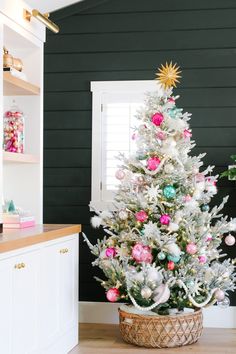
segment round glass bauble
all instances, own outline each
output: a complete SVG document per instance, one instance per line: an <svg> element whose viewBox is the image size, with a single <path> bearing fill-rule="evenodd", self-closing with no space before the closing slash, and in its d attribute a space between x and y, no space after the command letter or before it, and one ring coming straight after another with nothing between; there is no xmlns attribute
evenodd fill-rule
<svg viewBox="0 0 236 354"><path fill-rule="evenodd" d="M163 190L163 194L165 197L165 198L169 199L173 199L176 195L176 191L174 187L172 185L169 185L165 186Z"/></svg>

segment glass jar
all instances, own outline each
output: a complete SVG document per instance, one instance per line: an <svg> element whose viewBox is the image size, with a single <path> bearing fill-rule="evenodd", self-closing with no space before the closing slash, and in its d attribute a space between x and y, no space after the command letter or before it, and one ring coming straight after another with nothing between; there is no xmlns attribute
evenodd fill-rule
<svg viewBox="0 0 236 354"><path fill-rule="evenodd" d="M19 110L19 108L15 105L14 105L9 109L11 110L6 111L4 115L4 126L3 131L4 129L3 147L4 151L16 153L24 153L24 116L23 112Z"/></svg>

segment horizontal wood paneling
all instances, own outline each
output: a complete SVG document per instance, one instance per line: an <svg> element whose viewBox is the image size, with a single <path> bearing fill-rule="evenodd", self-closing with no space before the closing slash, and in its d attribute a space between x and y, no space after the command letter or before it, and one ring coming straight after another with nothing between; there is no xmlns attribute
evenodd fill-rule
<svg viewBox="0 0 236 354"><path fill-rule="evenodd" d="M93 18L93 27L90 22L91 14L76 14L63 20L61 31L62 34L91 33L134 32L143 31L172 31L196 29L228 28L235 27L236 9L213 9L196 10L193 17L192 10L183 11L179 10L171 12L167 10L160 12L157 9L150 12L135 12L127 13L123 12L110 14L108 19L107 15L102 13L97 13ZM53 36L49 36L52 41Z"/></svg>
<svg viewBox="0 0 236 354"><path fill-rule="evenodd" d="M154 78L158 66L168 60L177 61L183 71L180 85L175 92L181 96L177 104L192 113L191 127L197 144L191 154L207 153L203 160L205 165L210 164L216 166L215 173L219 174L231 163L230 156L236 152L236 0L200 0L196 1L182 0L167 0L163 1L151 0L115 0L103 1L85 0L55 13L62 31L56 36L49 33L45 49L45 147L44 158L45 162L44 177L44 221L54 223L82 223L84 231L94 244L104 231L91 229L90 220L92 215L89 211L91 171L91 122L92 112L90 86L90 81L123 80L149 80ZM105 301L104 290L93 280L93 275L100 275L100 271L90 265L93 258L81 237L80 242L80 300ZM217 184L219 192L213 199L211 205L219 204L225 195L230 194L229 201L223 211L230 216L236 216L236 183L223 178ZM233 256L236 248L223 246L226 251ZM232 302L236 304L235 295Z"/></svg>
<svg viewBox="0 0 236 354"><path fill-rule="evenodd" d="M138 52L130 52L110 53L108 44L108 52L104 53L64 54L57 54L57 56L50 54L46 54L45 59L45 72L68 72L87 71L122 70L136 70L151 69L155 72L157 68L161 63L175 59L181 66L184 71L187 68L210 68L235 67L236 59L236 49L232 48L228 49L196 49L176 51L175 50L163 51L151 51L143 52L141 47ZM119 80L119 75L117 75L117 80Z"/></svg>

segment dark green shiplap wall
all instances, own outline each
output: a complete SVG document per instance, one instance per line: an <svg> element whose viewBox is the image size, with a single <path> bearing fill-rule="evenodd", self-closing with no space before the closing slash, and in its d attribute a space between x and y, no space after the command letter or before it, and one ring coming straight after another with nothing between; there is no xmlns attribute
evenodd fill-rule
<svg viewBox="0 0 236 354"><path fill-rule="evenodd" d="M171 60L178 63L183 71L183 77L176 93L181 95L178 105L193 113L192 122L193 135L197 144L194 153L208 152L204 163L216 165L216 173L225 170L230 162L229 156L236 153L236 2L232 0L200 0L196 1L182 0L167 0L163 1L151 0L118 0L102 1L96 6L100 1L85 1L53 14L62 30L58 35L48 34L45 50L45 75L44 188L44 223L82 223L84 231L94 243L99 234L89 226L90 216L88 205L90 199L91 183L91 104L90 81L103 80L146 80L153 79L157 68L160 64ZM95 269L90 265L92 258L85 244L80 242L80 300L101 301L105 299L103 291L93 279ZM225 180L219 181L219 193L214 199L214 203L219 203L223 195L230 194L230 199L224 212L231 216L236 216L236 183ZM235 247L228 248L228 252L236 257Z"/></svg>

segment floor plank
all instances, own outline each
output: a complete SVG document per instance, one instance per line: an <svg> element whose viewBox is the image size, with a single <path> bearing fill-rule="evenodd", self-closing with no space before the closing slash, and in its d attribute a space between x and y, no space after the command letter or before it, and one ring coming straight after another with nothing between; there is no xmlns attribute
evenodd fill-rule
<svg viewBox="0 0 236 354"><path fill-rule="evenodd" d="M210 328L204 329L203 334L199 341L193 345L171 349L149 349L137 347L123 342L119 333L119 328L117 325L99 324L80 324L80 344L72 350L69 354L120 354L122 351L122 354L150 354L153 350L157 351L157 354L232 354L236 354L236 329L216 329Z"/></svg>

